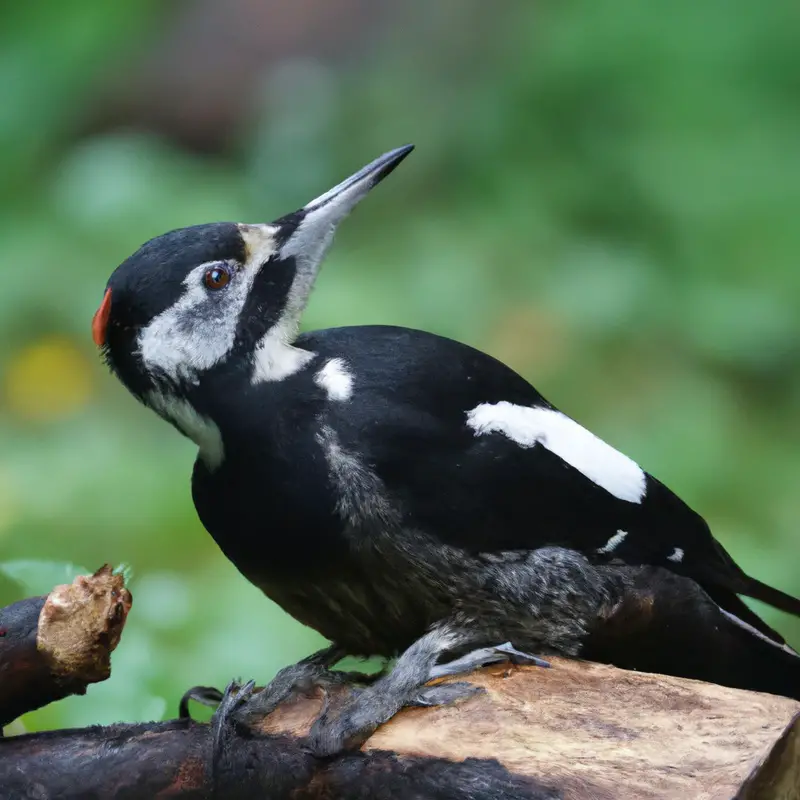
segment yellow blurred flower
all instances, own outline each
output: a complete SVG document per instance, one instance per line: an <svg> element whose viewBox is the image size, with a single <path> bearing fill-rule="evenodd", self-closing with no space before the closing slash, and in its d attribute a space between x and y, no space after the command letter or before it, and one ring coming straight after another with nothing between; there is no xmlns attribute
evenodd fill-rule
<svg viewBox="0 0 800 800"><path fill-rule="evenodd" d="M63 336L53 335L39 340L21 349L7 369L3 387L7 406L12 414L29 421L51 421L71 415L84 406L90 398L92 386L91 366L86 355L67 338Z"/></svg>

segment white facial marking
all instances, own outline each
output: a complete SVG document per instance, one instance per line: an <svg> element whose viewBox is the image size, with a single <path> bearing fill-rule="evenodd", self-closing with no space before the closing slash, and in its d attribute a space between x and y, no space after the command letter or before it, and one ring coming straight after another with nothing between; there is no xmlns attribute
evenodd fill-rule
<svg viewBox="0 0 800 800"><path fill-rule="evenodd" d="M666 559L676 563L680 563L683 559L684 555L684 549L676 547L673 551Z"/></svg>
<svg viewBox="0 0 800 800"><path fill-rule="evenodd" d="M210 470L214 470L221 465L224 459L224 448L220 430L213 421L199 414L186 400L156 391L147 392L145 399L147 405L168 421L172 422L178 429L198 446L200 456Z"/></svg>
<svg viewBox="0 0 800 800"><path fill-rule="evenodd" d="M596 550L597 553L604 554L610 553L618 546L622 543L628 534L628 531L618 530L614 535L610 537L606 544Z"/></svg>
<svg viewBox="0 0 800 800"><path fill-rule="evenodd" d="M221 261L214 261L196 266L183 280L185 291L175 303L153 319L140 333L137 341L139 353L148 371L155 374L161 372L174 381L182 380L196 382L198 374L209 369L224 359L233 347L239 317L258 271L274 249L274 229L268 226L241 226L240 230L248 249L248 257L244 265ZM224 288L214 291L205 287L203 280L206 272L215 265L228 267L232 276L230 281Z"/></svg>
<svg viewBox="0 0 800 800"><path fill-rule="evenodd" d="M386 526L396 522L396 514L389 501L382 480L355 456L342 448L336 432L328 426L324 426L316 438L324 453L330 472L331 481L338 494L337 511L351 526L371 522Z"/></svg>
<svg viewBox="0 0 800 800"><path fill-rule="evenodd" d="M247 265L260 269L275 253L275 235L277 230L274 226L263 224L248 224L242 223L237 226L240 234L245 244Z"/></svg>
<svg viewBox="0 0 800 800"><path fill-rule="evenodd" d="M280 381L297 373L302 369L315 357L315 353L295 347L285 341L274 328L259 341L254 353L253 370L250 383L255 384L266 382Z"/></svg>
<svg viewBox="0 0 800 800"><path fill-rule="evenodd" d="M542 445L598 485L619 499L640 504L646 491L646 477L642 469L632 460L612 447L559 411L542 407L520 406L504 401L493 404L482 404L467 412L467 423L474 431L476 436L492 433L501 433L524 448Z"/></svg>
<svg viewBox="0 0 800 800"><path fill-rule="evenodd" d="M293 346L292 341L296 338L301 314L311 290L316 271L309 276L307 269L303 276L298 264L298 270L285 302L281 318L257 343L253 355L253 370L250 381L255 384L282 380L298 372L313 358L315 354ZM248 263L254 264L256 273L275 253L274 228L267 225L249 225L241 224L239 229L248 250ZM281 258L285 257L282 250Z"/></svg>
<svg viewBox="0 0 800 800"><path fill-rule="evenodd" d="M762 640L796 657L800 656L796 651L787 645L775 641L748 623L723 608L719 607L719 609L727 618L740 627Z"/></svg>
<svg viewBox="0 0 800 800"><path fill-rule="evenodd" d="M392 151L369 164L356 173L304 206L301 221L282 246L279 253L281 259L295 259L295 276L284 303L281 320L257 344L252 383L281 380L301 370L314 355L291 346L297 335L301 315L307 303L322 261L332 242L337 227L356 205L370 190L391 159L396 159L397 153ZM246 227L256 229L260 226L240 226L244 236Z"/></svg>
<svg viewBox="0 0 800 800"><path fill-rule="evenodd" d="M315 374L315 383L326 391L329 399L339 401L348 401L352 395L353 376L347 369L345 361L340 358L332 358Z"/></svg>
<svg viewBox="0 0 800 800"><path fill-rule="evenodd" d="M138 339L138 349L147 370L156 373L161 372L173 380L193 380L197 374L210 368L225 358L233 346L239 314L246 300L255 272L228 265L234 276L225 288L215 292L208 290L203 283L204 274L213 266L228 263L217 261L198 265L184 279L185 292L173 305L155 317L140 333Z"/></svg>

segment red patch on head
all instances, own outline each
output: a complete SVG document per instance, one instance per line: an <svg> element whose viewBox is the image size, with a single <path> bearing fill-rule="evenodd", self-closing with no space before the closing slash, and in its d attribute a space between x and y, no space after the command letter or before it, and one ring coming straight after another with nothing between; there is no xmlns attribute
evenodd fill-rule
<svg viewBox="0 0 800 800"><path fill-rule="evenodd" d="M92 336L95 344L99 347L105 345L107 328L111 307L111 289L107 288L100 306L93 317L92 326Z"/></svg>

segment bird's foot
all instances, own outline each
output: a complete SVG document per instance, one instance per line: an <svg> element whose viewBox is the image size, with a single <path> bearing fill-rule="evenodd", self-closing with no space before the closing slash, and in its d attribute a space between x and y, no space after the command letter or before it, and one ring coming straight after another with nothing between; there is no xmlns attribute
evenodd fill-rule
<svg viewBox="0 0 800 800"><path fill-rule="evenodd" d="M221 772L225 769L225 765L233 762L230 757L237 730L235 715L238 709L252 698L255 683L251 680L242 686L233 680L226 688L220 699L219 704L211 720L212 751L211 768L212 779L215 789L218 781L222 780ZM195 687L203 690L209 687ZM219 695L218 690L211 690ZM199 700L205 704L204 699Z"/></svg>
<svg viewBox="0 0 800 800"><path fill-rule="evenodd" d="M500 645L476 649L455 660L434 666L431 671L429 679L439 678L451 675L468 673L479 668L506 661L516 665L528 665L549 668L551 663L536 656L515 649L509 641Z"/></svg>
<svg viewBox="0 0 800 800"><path fill-rule="evenodd" d="M477 649L453 661L428 667L421 672L419 666L405 654L399 660L393 671L372 686L353 692L348 700L338 709L325 709L313 725L309 735L309 746L313 753L320 757L332 756L346 749L359 747L380 725L388 721L403 707L427 707L453 704L483 692L483 688L464 682L454 682L430 686L425 685L428 681L446 676L470 672L480 667L504 661L548 667L549 663L537 657L519 651L507 644Z"/></svg>
<svg viewBox="0 0 800 800"><path fill-rule="evenodd" d="M300 694L310 694L316 686L324 688L345 684L350 685L367 684L381 677L355 672L346 672L331 670L332 666L346 655L345 650L337 645L333 645L279 671L270 683L252 696L238 708L235 715L237 720L247 726L259 721L271 713L288 698Z"/></svg>
<svg viewBox="0 0 800 800"><path fill-rule="evenodd" d="M435 686L417 686L401 692L389 692L377 685L353 691L344 704L331 712L326 707L322 714L314 723L309 733L308 743L310 751L316 756L322 758L333 756L347 749L355 749L361 746L378 727L389 720L403 707L426 707L450 705L484 692L483 688L464 682L454 682Z"/></svg>
<svg viewBox="0 0 800 800"><path fill-rule="evenodd" d="M196 686L186 691L180 701L178 715L179 719L191 719L189 704L191 700L208 707L216 707L220 715L223 704L227 703L224 717L233 714L236 721L248 727L269 714L290 697L297 694L308 694L316 687L325 688L338 685L347 685L353 687L372 684L386 675L386 668L374 674L329 669L346 654L341 647L333 645L279 671L267 686L257 692L251 686L246 695L238 693L237 684L231 683L224 693L214 687ZM238 698L235 703L231 699L234 695Z"/></svg>

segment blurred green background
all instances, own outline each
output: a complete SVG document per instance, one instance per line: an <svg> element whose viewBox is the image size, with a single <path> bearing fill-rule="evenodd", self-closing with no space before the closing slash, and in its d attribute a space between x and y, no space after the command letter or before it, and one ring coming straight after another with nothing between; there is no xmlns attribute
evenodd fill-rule
<svg viewBox="0 0 800 800"><path fill-rule="evenodd" d="M416 152L343 226L305 318L306 327L388 322L427 329L482 347L521 371L554 403L656 474L703 514L737 560L762 579L800 595L800 267L800 38L796 3L681 0L655 6L636 0L510 0L490 7L476 0L277 2L238 0L118 3L88 0L77 3L0 3L0 252L3 280L0 308L0 546L2 602L49 588L105 561L132 565L134 606L108 682L23 719L26 729L174 716L180 694L193 684L223 685L232 677L265 679L321 642L248 585L223 558L196 519L188 488L194 447L133 401L100 365L88 330L110 271L143 241L174 227L215 220L267 221L298 207L379 154L411 140ZM767 610L764 615L800 647L800 622Z"/></svg>

